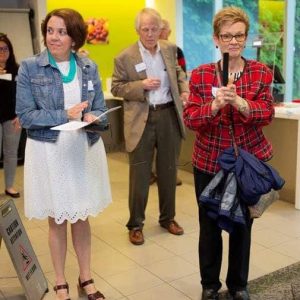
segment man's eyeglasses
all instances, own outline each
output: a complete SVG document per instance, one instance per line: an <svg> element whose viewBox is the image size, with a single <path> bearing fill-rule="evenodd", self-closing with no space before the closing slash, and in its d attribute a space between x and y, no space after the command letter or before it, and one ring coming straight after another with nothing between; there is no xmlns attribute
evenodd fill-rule
<svg viewBox="0 0 300 300"><path fill-rule="evenodd" d="M241 42L245 41L246 37L246 34L243 33L234 35L230 34L220 34L221 40L224 42L230 42L234 37L237 42Z"/></svg>
<svg viewBox="0 0 300 300"><path fill-rule="evenodd" d="M160 29L159 27L148 28L146 27L142 27L141 30L144 34L147 34L151 32L154 34L158 33Z"/></svg>
<svg viewBox="0 0 300 300"><path fill-rule="evenodd" d="M0 53L4 53L9 51L9 48L6 46L2 47L0 47Z"/></svg>

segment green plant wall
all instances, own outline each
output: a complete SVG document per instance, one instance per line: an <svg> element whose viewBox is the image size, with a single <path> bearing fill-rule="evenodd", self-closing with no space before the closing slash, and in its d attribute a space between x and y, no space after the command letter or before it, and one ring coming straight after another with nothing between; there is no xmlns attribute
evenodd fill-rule
<svg viewBox="0 0 300 300"><path fill-rule="evenodd" d="M214 46L212 36L213 2L208 0L183 0L183 30L184 34L183 39L183 48L186 59L187 65L187 70L191 71L193 69L197 67L198 65L206 63L211 62L213 58L213 52Z"/></svg>
<svg viewBox="0 0 300 300"><path fill-rule="evenodd" d="M271 65L276 64L282 73L283 70L283 42L284 20L285 2L280 0L276 1L264 0L259 0L259 32L263 39L263 46L260 53L260 60L266 64Z"/></svg>
<svg viewBox="0 0 300 300"><path fill-rule="evenodd" d="M296 12L295 17L296 15L295 22L295 34L294 41L295 39L294 48L295 49L294 56L294 70L293 91L293 98L296 99L300 99L300 1L298 0L296 2Z"/></svg>

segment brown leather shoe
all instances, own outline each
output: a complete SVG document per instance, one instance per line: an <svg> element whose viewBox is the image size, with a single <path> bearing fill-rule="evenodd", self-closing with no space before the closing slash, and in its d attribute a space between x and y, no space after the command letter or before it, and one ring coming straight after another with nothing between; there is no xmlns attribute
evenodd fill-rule
<svg viewBox="0 0 300 300"><path fill-rule="evenodd" d="M129 232L129 239L132 244L137 245L142 245L144 242L144 238L143 233L141 229L131 229Z"/></svg>
<svg viewBox="0 0 300 300"><path fill-rule="evenodd" d="M154 184L157 180L157 177L155 173L153 172L151 172L150 182L149 183L150 185Z"/></svg>
<svg viewBox="0 0 300 300"><path fill-rule="evenodd" d="M182 227L174 220L170 221L170 222L165 224L161 224L162 227L166 229L172 234L176 235L180 235L184 234L184 231Z"/></svg>
<svg viewBox="0 0 300 300"><path fill-rule="evenodd" d="M176 179L176 185L178 186L182 185L182 181L178 176Z"/></svg>

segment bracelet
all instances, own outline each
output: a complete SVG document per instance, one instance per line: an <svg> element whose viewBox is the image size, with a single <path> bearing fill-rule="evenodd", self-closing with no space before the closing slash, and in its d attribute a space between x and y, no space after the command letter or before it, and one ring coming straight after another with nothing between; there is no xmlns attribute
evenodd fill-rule
<svg viewBox="0 0 300 300"><path fill-rule="evenodd" d="M238 111L242 113L246 111L247 110L247 106L245 105L241 105L238 107Z"/></svg>
<svg viewBox="0 0 300 300"><path fill-rule="evenodd" d="M219 110L213 110L215 111L211 111L213 112L211 113L214 118L216 115L217 115Z"/></svg>
<svg viewBox="0 0 300 300"><path fill-rule="evenodd" d="M246 111L247 109L247 105L246 105L244 100L241 102L243 103L238 106L238 111L242 113Z"/></svg>

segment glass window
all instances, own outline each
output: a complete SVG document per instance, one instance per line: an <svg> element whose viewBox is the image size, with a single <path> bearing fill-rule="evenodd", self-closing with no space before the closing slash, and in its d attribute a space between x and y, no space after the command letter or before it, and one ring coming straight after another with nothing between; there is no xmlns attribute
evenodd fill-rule
<svg viewBox="0 0 300 300"><path fill-rule="evenodd" d="M300 1L296 1L295 26L294 47L295 48L294 55L294 74L293 79L294 77L293 84L293 99L300 99L300 18L299 20L300 12Z"/></svg>
<svg viewBox="0 0 300 300"><path fill-rule="evenodd" d="M184 34L183 39L183 44L184 52L187 64L187 70L190 71L198 66L198 65L211 62L214 60L214 50L213 33L212 22L214 14L214 1L200 0L183 0L183 30ZM242 7L248 14L250 18L250 34L257 34L258 30L258 7L257 0L253 1L245 0L223 0L223 6L236 5L234 6ZM253 48L251 43L251 46L246 48L244 52L245 57L255 59L257 55L257 49Z"/></svg>
<svg viewBox="0 0 300 300"><path fill-rule="evenodd" d="M214 13L214 1L196 0L183 0L183 33L184 31L183 42L184 53L186 60L187 66L187 70L190 71L195 68L201 64L207 63L213 60L214 45L212 35L212 20Z"/></svg>

